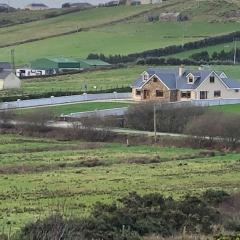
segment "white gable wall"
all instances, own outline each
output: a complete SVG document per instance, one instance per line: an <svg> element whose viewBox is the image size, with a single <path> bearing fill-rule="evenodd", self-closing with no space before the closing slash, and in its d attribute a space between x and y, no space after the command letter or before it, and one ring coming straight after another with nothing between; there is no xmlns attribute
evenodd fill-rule
<svg viewBox="0 0 240 240"><path fill-rule="evenodd" d="M196 95L196 99L200 99L200 91L208 91L208 99L216 99L218 98L214 97L214 91L221 91L221 98L240 98L240 89L239 92L237 92L233 89L228 89L221 79L219 79L215 74L215 81L214 83L210 83L210 76L202 82L202 84L195 90L197 90Z"/></svg>
<svg viewBox="0 0 240 240"><path fill-rule="evenodd" d="M21 82L20 80L15 74L11 73L4 79L3 84L3 88L0 88L1 89L16 89L21 87Z"/></svg>

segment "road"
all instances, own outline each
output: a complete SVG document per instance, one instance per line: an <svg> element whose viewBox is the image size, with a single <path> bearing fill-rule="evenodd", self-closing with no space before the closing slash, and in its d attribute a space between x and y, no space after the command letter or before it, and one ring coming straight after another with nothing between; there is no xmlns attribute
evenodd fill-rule
<svg viewBox="0 0 240 240"><path fill-rule="evenodd" d="M148 131L144 131L128 129L118 128L109 128L106 130L116 133L134 135L140 135L153 136L155 135L154 132ZM74 126L74 124L70 122L64 121L60 121L56 122L52 122L47 125L51 127L62 128L73 128ZM161 132L157 132L156 135L159 136L179 137L184 138L189 136L182 134L169 133ZM98 128L96 129L102 130L102 128Z"/></svg>

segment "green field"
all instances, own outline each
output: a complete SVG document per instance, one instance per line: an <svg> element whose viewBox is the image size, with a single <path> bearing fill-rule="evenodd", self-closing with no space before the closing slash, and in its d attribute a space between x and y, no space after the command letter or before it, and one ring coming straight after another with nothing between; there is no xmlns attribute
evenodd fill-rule
<svg viewBox="0 0 240 240"><path fill-rule="evenodd" d="M207 51L208 52L210 56L215 52L221 52L223 49L225 52L229 52L233 50L234 48L235 43L233 42L229 42L227 43L214 45L214 46L207 47L194 50L186 51L185 51L181 53L170 55L167 57L174 57L182 59L188 58L193 54L198 53L203 51ZM240 44L239 40L237 43L237 47L239 48ZM228 59L233 61L233 57L232 55L232 59Z"/></svg>
<svg viewBox="0 0 240 240"><path fill-rule="evenodd" d="M212 108L218 111L224 112L228 113L226 112L233 113L240 113L240 104L231 104L233 105L228 105L216 106Z"/></svg>
<svg viewBox="0 0 240 240"><path fill-rule="evenodd" d="M0 29L0 45L8 44L18 42L35 38L39 38L67 32L71 31L75 31L77 32L79 28L83 28L92 27L96 25L107 23L121 19L140 13L149 9L153 8L152 4L147 6L140 6L126 7L126 6L106 8L96 8L92 9L68 14L56 17L24 24L3 28Z"/></svg>
<svg viewBox="0 0 240 240"><path fill-rule="evenodd" d="M196 1L191 0L186 2L171 0L164 4L157 7L153 5L145 6L125 6L106 8L97 8L80 12L72 13L57 17L15 26L0 29L0 41L1 45L10 44L35 38L39 38L70 31L76 31L75 33L68 35L42 40L13 47L4 48L0 49L0 59L10 60L10 50L15 47L16 53L16 64L20 65L28 63L32 60L41 57L53 57L61 56L86 58L89 53L120 54L126 54L138 52L151 49L165 47L171 45L178 45L212 36L223 34L239 30L240 23L236 20L227 18L224 14L232 11L238 7L237 3L228 4L224 0L211 2L211 7L215 12L207 15L204 2L201 2L200 7L196 9ZM181 6L182 12L189 16L189 21L179 22L158 22L152 23L147 20L149 14L160 14L161 12L178 11ZM87 31L77 32L78 28L84 27L94 27ZM141 15L130 20L121 20L135 14ZM122 21L116 24L109 24L111 21L120 20ZM95 27L100 24L107 24L107 26ZM140 14L151 10L148 14ZM223 8L225 12L222 12Z"/></svg>
<svg viewBox="0 0 240 240"><path fill-rule="evenodd" d="M114 54L126 54L138 52L151 49L165 47L171 45L179 45L183 43L194 41L203 38L199 36L199 31L201 31L201 36L205 36L213 35L235 31L240 27L239 23L211 23L197 22L189 23L184 38L182 36L182 31L183 27L182 23L162 23L124 23L102 28L99 28L88 31L39 41L25 44L14 47L16 55L16 63L19 65L27 63L37 58L49 56L81 57L86 58L89 53L103 53L107 55ZM11 47L0 49L0 53L1 59L9 59ZM9 37L6 33L6 41L9 41Z"/></svg>
<svg viewBox="0 0 240 240"><path fill-rule="evenodd" d="M19 24L33 21L45 19L51 16L52 17L57 15L64 14L68 12L68 10L60 9L50 9L38 11L34 11L24 10L19 9L16 11L4 12L0 12L0 25L1 27L6 26Z"/></svg>
<svg viewBox="0 0 240 240"><path fill-rule="evenodd" d="M230 153L225 156L203 157L198 155L200 150L185 148L146 146L135 146L127 147L121 144L89 143L77 141L61 141L46 139L40 139L9 135L0 135L1 164L0 169L0 194L1 198L0 213L0 224L7 233L10 224L13 232L25 223L47 215L54 212L62 212L67 216L83 216L89 213L91 205L98 201L109 203L132 191L136 191L142 194L153 192L159 192L167 196L179 197L187 193L195 194L204 191L208 188L221 188L229 192L237 192L240 188L239 154ZM180 156L182 160L173 160ZM150 164L149 161L156 161Z"/></svg>
<svg viewBox="0 0 240 240"><path fill-rule="evenodd" d="M98 110L107 109L118 108L125 107L129 106L130 103L122 102L86 102L82 103L77 103L53 106L37 108L21 109L16 111L19 113L24 113L33 112L37 110L39 111L49 110L55 114L57 115L74 113L77 112L82 112Z"/></svg>

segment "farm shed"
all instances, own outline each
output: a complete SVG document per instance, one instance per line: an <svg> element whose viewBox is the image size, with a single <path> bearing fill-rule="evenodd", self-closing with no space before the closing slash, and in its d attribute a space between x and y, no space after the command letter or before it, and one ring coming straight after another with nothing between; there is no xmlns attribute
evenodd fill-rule
<svg viewBox="0 0 240 240"><path fill-rule="evenodd" d="M0 62L0 90L11 89L16 89L21 87L21 82L19 78L12 72L11 64L6 62Z"/></svg>
<svg viewBox="0 0 240 240"><path fill-rule="evenodd" d="M40 3L33 3L31 4L30 4L26 6L25 5L25 10L36 10L36 11L40 10L44 10L48 9L48 6L44 4Z"/></svg>
<svg viewBox="0 0 240 240"><path fill-rule="evenodd" d="M48 75L49 74L57 72L62 72L72 70L79 70L80 68L80 64L77 60L66 58L39 58L41 59L37 59L31 62L31 69L38 70L47 70Z"/></svg>
<svg viewBox="0 0 240 240"><path fill-rule="evenodd" d="M110 66L110 64L101 60L95 59L97 60L93 59L78 59L78 60L80 64L80 68L92 68L101 67Z"/></svg>

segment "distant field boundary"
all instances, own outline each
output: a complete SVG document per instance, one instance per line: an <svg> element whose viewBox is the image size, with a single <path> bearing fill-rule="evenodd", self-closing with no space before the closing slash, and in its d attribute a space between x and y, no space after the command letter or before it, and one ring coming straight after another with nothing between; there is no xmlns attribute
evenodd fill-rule
<svg viewBox="0 0 240 240"><path fill-rule="evenodd" d="M0 48L4 48L14 46L23 45L23 44L35 42L52 38L68 35L80 32L92 30L91 29L99 28L115 24L130 20L131 20L144 14L146 14L154 10L159 9L163 9L166 7L173 6L178 4L180 3L172 3L170 4L161 6L147 10L141 12L127 17L121 18L120 19L104 23L98 24L94 26L83 28L76 29L74 30L68 31L61 33L50 35L44 37L27 39L27 40L17 42L9 44L0 45Z"/></svg>
<svg viewBox="0 0 240 240"><path fill-rule="evenodd" d="M116 55L106 56L103 54L90 53L88 57L90 59L100 59L104 61L106 61L113 64L122 63L134 62L139 59L144 59L150 57L156 57L171 56L169 55L180 53L191 50L200 49L204 47L214 46L214 45L226 43L231 42L235 39L240 37L240 31L236 31L230 33L206 38L201 40L186 43L183 45L172 45L162 48L153 49L144 51L142 52L134 53L126 55Z"/></svg>

